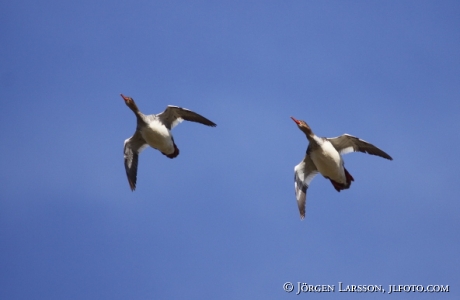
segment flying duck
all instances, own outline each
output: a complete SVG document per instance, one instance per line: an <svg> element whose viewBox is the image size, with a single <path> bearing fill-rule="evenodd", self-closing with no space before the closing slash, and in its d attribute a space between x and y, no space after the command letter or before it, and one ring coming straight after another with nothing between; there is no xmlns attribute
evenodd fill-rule
<svg viewBox="0 0 460 300"><path fill-rule="evenodd" d="M339 192L350 187L351 183L354 179L344 166L344 162L341 155L353 152L361 152L379 156L392 161L392 157L380 149L369 143L356 137L346 134L332 138L317 137L312 131L309 125L304 121L290 117L297 125L302 132L304 132L309 142L305 157L294 169L295 173L295 192L301 219L305 219L306 193L307 189L315 175L319 173L331 181L334 188Z"/></svg>
<svg viewBox="0 0 460 300"><path fill-rule="evenodd" d="M132 98L120 94L124 100L126 105L133 111L137 119L137 125L135 133L129 138L124 141L124 164L129 184L132 191L136 189L137 174L138 156L142 150L149 146L160 151L164 155L171 159L179 156L179 150L170 131L171 129L184 120L200 123L208 126L215 127L215 123L196 113L185 108L169 105L162 113L149 115L145 115L140 111Z"/></svg>

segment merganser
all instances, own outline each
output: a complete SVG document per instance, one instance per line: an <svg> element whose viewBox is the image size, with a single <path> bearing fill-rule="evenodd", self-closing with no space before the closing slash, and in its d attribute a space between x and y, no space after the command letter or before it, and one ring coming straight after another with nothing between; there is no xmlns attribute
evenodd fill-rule
<svg viewBox="0 0 460 300"><path fill-rule="evenodd" d="M304 121L290 117L298 126L301 131L304 132L309 142L305 157L299 164L295 166L295 192L301 219L305 219L306 192L312 180L318 172L331 181L334 188L339 192L350 187L351 183L354 179L344 166L344 162L341 155L353 152L361 152L379 156L392 161L392 157L380 149L369 143L356 137L346 134L332 138L317 137L312 131L309 125Z"/></svg>
<svg viewBox="0 0 460 300"><path fill-rule="evenodd" d="M169 158L174 158L179 155L179 151L170 130L184 120L200 123L214 128L216 124L204 117L194 112L187 109L175 106L169 105L162 113L149 115L144 115L140 111L132 98L120 94L124 100L126 105L133 111L137 119L137 125L135 133L129 138L124 141L124 164L129 184L132 191L136 189L137 174L138 156L148 145L155 149L159 150L163 154Z"/></svg>

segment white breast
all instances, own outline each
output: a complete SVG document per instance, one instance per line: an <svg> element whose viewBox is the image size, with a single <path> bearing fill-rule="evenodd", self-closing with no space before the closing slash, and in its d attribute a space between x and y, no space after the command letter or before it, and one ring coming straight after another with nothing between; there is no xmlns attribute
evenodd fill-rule
<svg viewBox="0 0 460 300"><path fill-rule="evenodd" d="M146 142L153 148L157 149L164 153L168 154L174 152L174 147L171 134L169 130L161 123L155 120L143 128L142 127L141 133Z"/></svg>
<svg viewBox="0 0 460 300"><path fill-rule="evenodd" d="M324 141L321 146L310 153L311 158L319 172L324 176L329 178L337 182L342 183L346 183L345 173L344 173L342 157L341 156L329 141Z"/></svg>

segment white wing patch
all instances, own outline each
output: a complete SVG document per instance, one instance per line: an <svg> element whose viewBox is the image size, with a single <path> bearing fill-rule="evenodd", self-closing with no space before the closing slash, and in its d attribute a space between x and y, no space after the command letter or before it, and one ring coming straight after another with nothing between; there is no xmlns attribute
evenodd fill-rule
<svg viewBox="0 0 460 300"><path fill-rule="evenodd" d="M346 147L342 149L339 151L337 151L341 154L347 154L353 152L355 152L355 150L353 146L348 146L350 147Z"/></svg>
<svg viewBox="0 0 460 300"><path fill-rule="evenodd" d="M301 219L305 219L306 199L306 193L309 185L312 180L318 172L313 162L309 156L306 156L302 162L295 166L295 174L294 178L295 184L295 192L299 211Z"/></svg>
<svg viewBox="0 0 460 300"><path fill-rule="evenodd" d="M171 125L171 129L172 129L179 124L185 120L181 118L178 118L174 120Z"/></svg>
<svg viewBox="0 0 460 300"><path fill-rule="evenodd" d="M146 143L139 131L136 131L134 135L130 138L125 140L124 145L124 164L129 184L132 191L134 191L136 187L137 175L138 155L141 151L147 147Z"/></svg>

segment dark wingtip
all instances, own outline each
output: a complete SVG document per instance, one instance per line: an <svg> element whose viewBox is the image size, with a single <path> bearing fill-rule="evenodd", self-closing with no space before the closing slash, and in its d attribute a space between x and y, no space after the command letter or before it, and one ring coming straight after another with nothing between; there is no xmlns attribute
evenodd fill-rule
<svg viewBox="0 0 460 300"><path fill-rule="evenodd" d="M136 187L135 183L132 183L130 179L129 182L129 184L132 192L134 192L136 188Z"/></svg>
<svg viewBox="0 0 460 300"><path fill-rule="evenodd" d="M205 123L201 123L207 126L214 127L218 126L213 122L207 119L206 118L206 122Z"/></svg>
<svg viewBox="0 0 460 300"><path fill-rule="evenodd" d="M382 151L384 153L382 153L379 155L377 155L388 160L393 160L393 158L389 155L388 154ZM376 155L375 153L374 155Z"/></svg>

